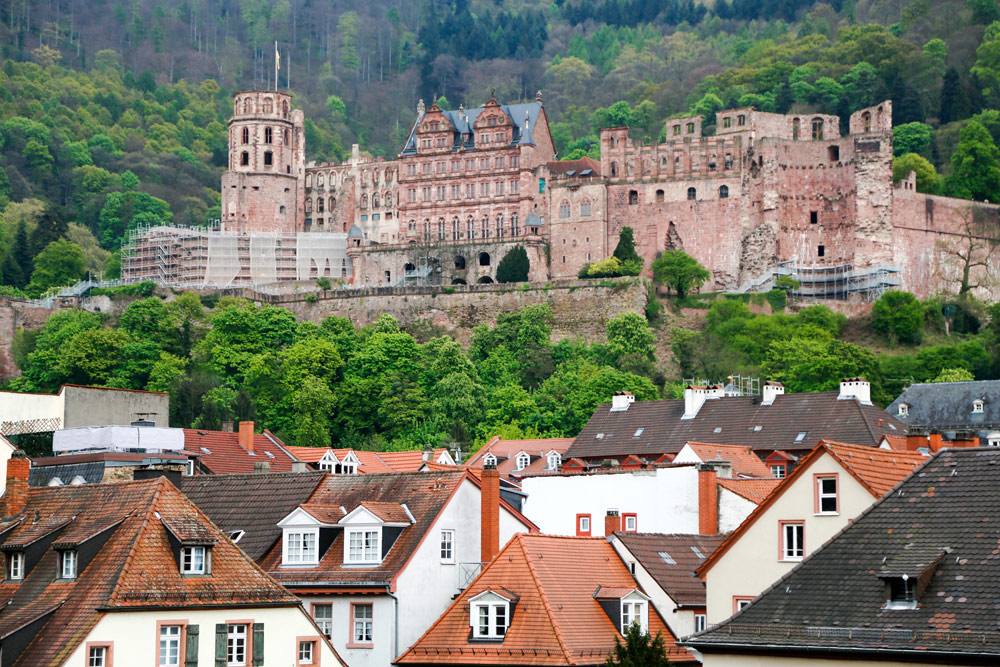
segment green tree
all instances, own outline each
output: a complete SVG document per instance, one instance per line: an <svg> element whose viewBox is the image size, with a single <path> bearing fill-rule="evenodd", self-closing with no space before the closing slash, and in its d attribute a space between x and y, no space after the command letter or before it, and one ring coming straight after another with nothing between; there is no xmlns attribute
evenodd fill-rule
<svg viewBox="0 0 1000 667"><path fill-rule="evenodd" d="M1000 152L986 128L976 121L970 121L960 131L958 144L951 158L952 172L947 181L948 192L953 196L980 201L1000 202Z"/></svg>
<svg viewBox="0 0 1000 667"><path fill-rule="evenodd" d="M983 94L994 106L1000 99L1000 21L994 21L987 27L980 45L976 51L976 60L969 72L982 89Z"/></svg>
<svg viewBox="0 0 1000 667"><path fill-rule="evenodd" d="M908 153L925 154L930 146L933 135L932 127L920 121L898 125L893 128L893 147L894 155L898 157Z"/></svg>
<svg viewBox="0 0 1000 667"><path fill-rule="evenodd" d="M619 240L614 251L613 256L622 262L623 264L630 261L642 263L642 259L635 250L635 245L633 231L630 226L624 226L619 235Z"/></svg>
<svg viewBox="0 0 1000 667"><path fill-rule="evenodd" d="M998 11L996 0L966 0L966 6L973 12L973 19L976 23L983 24L988 24L1000 18L1000 11Z"/></svg>
<svg viewBox="0 0 1000 667"><path fill-rule="evenodd" d="M654 639L644 632L637 623L633 623L627 629L624 636L624 643L615 635L615 647L606 660L606 667L667 667L671 664L666 655L665 640L659 631Z"/></svg>
<svg viewBox="0 0 1000 667"><path fill-rule="evenodd" d="M497 268L497 282L504 283L526 282L529 277L530 264L526 251L522 246L518 245L507 252L500 262Z"/></svg>
<svg viewBox="0 0 1000 667"><path fill-rule="evenodd" d="M947 368L941 370L930 382L934 383L957 382L962 382L973 381L975 378L971 372L964 368Z"/></svg>
<svg viewBox="0 0 1000 667"><path fill-rule="evenodd" d="M933 165L923 157L914 153L908 153L893 159L893 179L895 183L906 178L910 172L916 172L916 191L933 194L937 191L938 183L938 175Z"/></svg>
<svg viewBox="0 0 1000 667"><path fill-rule="evenodd" d="M644 317L636 313L624 313L609 320L606 326L607 344L609 352L618 359L628 355L652 361L655 357L655 350L654 346L656 339L650 326Z"/></svg>
<svg viewBox="0 0 1000 667"><path fill-rule="evenodd" d="M652 268L655 280L660 283L675 291L680 298L684 298L692 289L699 287L712 276L696 259L681 250L668 250L654 260Z"/></svg>
<svg viewBox="0 0 1000 667"><path fill-rule="evenodd" d="M892 290L882 295L873 305L871 310L872 324L874 329L900 342L916 344L921 341L924 327L924 307L912 293Z"/></svg>
<svg viewBox="0 0 1000 667"><path fill-rule="evenodd" d="M59 239L49 244L35 259L34 269L28 289L30 293L38 295L53 287L72 285L84 277L86 266L86 259L82 250L79 246L65 239Z"/></svg>
<svg viewBox="0 0 1000 667"><path fill-rule="evenodd" d="M4 259L2 266L3 280L6 284L19 288L24 288L28 284L33 266L31 260L32 256L29 244L25 221L22 219L18 225L14 243Z"/></svg>

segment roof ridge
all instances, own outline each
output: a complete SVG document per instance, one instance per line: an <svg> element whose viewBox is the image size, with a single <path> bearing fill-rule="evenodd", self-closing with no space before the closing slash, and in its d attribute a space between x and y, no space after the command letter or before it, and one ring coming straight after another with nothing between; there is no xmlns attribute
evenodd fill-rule
<svg viewBox="0 0 1000 667"><path fill-rule="evenodd" d="M165 476L160 476L156 483L156 489L147 504L141 524L135 532L127 555L115 575L115 582L108 597L107 606L111 607L118 601L122 575L131 565L137 553L137 547L141 537L150 521L151 516L156 510L162 491L169 482Z"/></svg>
<svg viewBox="0 0 1000 667"><path fill-rule="evenodd" d="M566 659L568 664L576 664L570 655L567 644L557 623L553 611L539 577L536 569L524 545L523 534L520 534L514 537L518 542L532 578L552 627L558 643Z"/></svg>

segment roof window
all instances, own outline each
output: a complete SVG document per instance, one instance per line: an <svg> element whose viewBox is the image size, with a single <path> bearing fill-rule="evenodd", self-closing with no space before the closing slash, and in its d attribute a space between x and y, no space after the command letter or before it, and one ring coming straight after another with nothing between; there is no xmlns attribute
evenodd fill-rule
<svg viewBox="0 0 1000 667"><path fill-rule="evenodd" d="M677 565L676 561L671 557L669 553L662 551L658 552L658 554L661 559L668 565Z"/></svg>
<svg viewBox="0 0 1000 667"><path fill-rule="evenodd" d="M721 433L722 429L721 427L715 427L713 431L715 434Z"/></svg>
<svg viewBox="0 0 1000 667"><path fill-rule="evenodd" d="M530 457L527 453L522 451L517 454L515 462L515 470L522 470L526 468L530 463Z"/></svg>
<svg viewBox="0 0 1000 667"><path fill-rule="evenodd" d="M698 547L692 545L691 547L690 547L693 553L700 559L704 559L705 557L703 553L698 549Z"/></svg>
<svg viewBox="0 0 1000 667"><path fill-rule="evenodd" d="M898 416L903 417L908 416L908 412L909 406L904 403L900 403L898 407Z"/></svg>
<svg viewBox="0 0 1000 667"><path fill-rule="evenodd" d="M972 410L973 414L984 413L984 402L981 400L974 400L973 403L973 408Z"/></svg>
<svg viewBox="0 0 1000 667"><path fill-rule="evenodd" d="M796 436L793 442L800 443L804 441L806 437L808 432L806 431L800 431Z"/></svg>
<svg viewBox="0 0 1000 667"><path fill-rule="evenodd" d="M760 432L762 429L762 425L755 425L752 430L755 432Z"/></svg>
<svg viewBox="0 0 1000 667"><path fill-rule="evenodd" d="M604 437L604 433L599 433L594 437L597 439L603 439Z"/></svg>
<svg viewBox="0 0 1000 667"><path fill-rule="evenodd" d="M641 436L645 430L645 427L639 427L635 432L633 435L634 438L637 438Z"/></svg>

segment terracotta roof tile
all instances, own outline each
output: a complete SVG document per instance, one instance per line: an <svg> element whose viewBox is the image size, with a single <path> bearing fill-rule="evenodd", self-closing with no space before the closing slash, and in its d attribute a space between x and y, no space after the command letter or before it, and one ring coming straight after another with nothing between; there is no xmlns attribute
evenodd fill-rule
<svg viewBox="0 0 1000 667"><path fill-rule="evenodd" d="M772 478L770 479L718 479L717 481L720 486L758 505L763 502L770 493L781 484L781 479Z"/></svg>
<svg viewBox="0 0 1000 667"><path fill-rule="evenodd" d="M339 506L329 506L310 503L299 507L321 523L330 524L336 524L347 515L345 509Z"/></svg>
<svg viewBox="0 0 1000 667"><path fill-rule="evenodd" d="M747 446L714 444L697 442L686 443L703 462L714 460L723 460L731 462L733 475L756 478L773 478L770 470L754 452L752 448Z"/></svg>
<svg viewBox="0 0 1000 667"><path fill-rule="evenodd" d="M363 507L383 521L389 523L404 523L408 524L412 523L412 518L403 507L399 503L389 502L375 502L366 500L361 503L361 507Z"/></svg>
<svg viewBox="0 0 1000 667"><path fill-rule="evenodd" d="M494 455L497 459L497 469L502 478L512 481L517 482L517 478L527 474L545 471L548 467L547 454L552 451L557 451L562 458L573 442L574 438L560 438L509 440L504 440L495 437L478 451L466 464L470 470L481 470L483 466L483 458L489 453ZM530 462L528 466L520 470L516 470L516 455L523 451L530 456Z"/></svg>
<svg viewBox="0 0 1000 667"><path fill-rule="evenodd" d="M210 431L195 429L184 429L185 449L197 452L201 455L201 464L212 473L217 474L250 473L254 472L254 464L258 462L267 462L273 472L291 472L293 459L283 448L279 440L268 431L260 434L253 434L254 452L249 454L239 443L239 434L234 432Z"/></svg>
<svg viewBox="0 0 1000 667"><path fill-rule="evenodd" d="M715 550L723 542L723 536L616 532L615 535L664 591L680 606L704 607L706 603L705 584L694 572Z"/></svg>
<svg viewBox="0 0 1000 667"><path fill-rule="evenodd" d="M423 463L423 450L413 450L393 452L378 452L362 450L344 449L334 449L326 447L316 447L284 446L298 460L313 464L317 464L326 453L332 451L339 461L352 452L359 462L359 472L366 473L393 472L414 472L420 469ZM437 460L446 450L439 448L434 450L433 461Z"/></svg>
<svg viewBox="0 0 1000 667"><path fill-rule="evenodd" d="M594 595L598 585L628 591L640 588L608 542L602 538L574 538L522 534L515 536L426 633L396 661L400 665L602 665L620 633ZM491 643L469 641L469 599L489 590L517 599L503 642ZM663 633L669 658L675 663L693 662L692 655L676 646L674 637L654 609L650 606L649 627L651 634Z"/></svg>

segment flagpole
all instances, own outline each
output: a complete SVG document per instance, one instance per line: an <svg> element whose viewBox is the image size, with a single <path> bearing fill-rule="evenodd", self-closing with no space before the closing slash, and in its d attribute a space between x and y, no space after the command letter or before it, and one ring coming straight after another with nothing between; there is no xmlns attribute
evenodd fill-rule
<svg viewBox="0 0 1000 667"><path fill-rule="evenodd" d="M279 59L278 44L275 40L275 76L274 81L275 89L276 93L278 89L278 81Z"/></svg>

